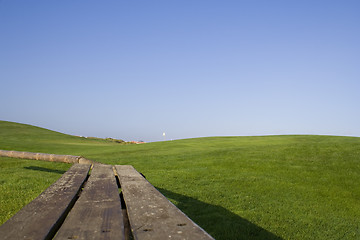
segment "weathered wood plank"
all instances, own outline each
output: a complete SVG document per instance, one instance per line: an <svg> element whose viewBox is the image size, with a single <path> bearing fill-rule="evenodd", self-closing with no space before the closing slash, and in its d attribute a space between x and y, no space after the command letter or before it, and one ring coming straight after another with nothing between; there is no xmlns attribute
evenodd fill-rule
<svg viewBox="0 0 360 240"><path fill-rule="evenodd" d="M124 239L124 227L119 192L112 166L111 165L95 165L91 172L91 174L78 200L68 215L64 223L59 230L54 239Z"/></svg>
<svg viewBox="0 0 360 240"><path fill-rule="evenodd" d="M115 167L119 178L121 187L126 205L131 228L135 240L160 239L214 239L197 225L175 206L169 201L131 166L127 165L116 165Z"/></svg>
<svg viewBox="0 0 360 240"><path fill-rule="evenodd" d="M0 150L0 157L8 157L26 159L40 160L47 161L58 162L71 163L92 164L92 161L88 160L81 156L65 155L50 154L44 153L23 152L19 151L12 151Z"/></svg>
<svg viewBox="0 0 360 240"><path fill-rule="evenodd" d="M0 233L1 239L28 239L26 240L35 239L33 240L47 239L55 234L57 229L63 220L69 209L76 199L78 193L82 185L86 179L91 165L79 164L75 164L57 181L30 203L23 208L15 215L1 226L0 227Z"/></svg>

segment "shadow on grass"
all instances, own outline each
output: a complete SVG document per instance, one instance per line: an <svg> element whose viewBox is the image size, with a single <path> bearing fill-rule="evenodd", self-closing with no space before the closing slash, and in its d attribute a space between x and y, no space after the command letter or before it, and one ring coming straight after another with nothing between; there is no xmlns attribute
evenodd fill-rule
<svg viewBox="0 0 360 240"><path fill-rule="evenodd" d="M26 169L30 170L41 171L53 173L63 174L67 171L61 170L59 170L46 168L35 166L31 166L27 167L23 167Z"/></svg>
<svg viewBox="0 0 360 240"><path fill-rule="evenodd" d="M178 208L180 208L183 212L212 236L218 240L225 239L223 240L238 239L251 240L255 239L260 240L280 240L283 239L270 232L248 221L220 206L217 206L202 202L193 198L172 192L161 188L156 188L168 198L175 201Z"/></svg>

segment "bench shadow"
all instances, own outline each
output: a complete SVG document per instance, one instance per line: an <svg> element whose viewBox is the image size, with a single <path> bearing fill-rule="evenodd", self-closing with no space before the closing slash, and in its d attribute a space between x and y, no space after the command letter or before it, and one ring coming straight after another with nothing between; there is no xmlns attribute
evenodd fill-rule
<svg viewBox="0 0 360 240"><path fill-rule="evenodd" d="M165 189L157 187L158 190L169 199L174 200L177 207L181 210L196 223L200 226L213 237L218 240L225 239L223 240L235 239L254 240L252 239L263 240L282 240L282 238L258 226L222 207L205 203L190 197L169 191Z"/></svg>
<svg viewBox="0 0 360 240"><path fill-rule="evenodd" d="M26 169L30 170L41 171L53 173L63 174L67 171L61 170L59 170L46 168L35 166L31 166L27 167L23 167Z"/></svg>

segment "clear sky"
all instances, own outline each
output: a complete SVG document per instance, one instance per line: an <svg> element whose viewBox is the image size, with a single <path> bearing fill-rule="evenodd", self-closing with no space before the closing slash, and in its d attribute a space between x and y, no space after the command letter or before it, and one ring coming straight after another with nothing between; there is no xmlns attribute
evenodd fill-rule
<svg viewBox="0 0 360 240"><path fill-rule="evenodd" d="M114 0L0 0L0 120L14 121L43 127L69 134L85 136L109 137L131 140L158 141L163 139L162 133L166 132L166 140L208 136L288 134L323 134L360 136L360 0L303 0L299 1L279 0L142 0L136 1Z"/></svg>

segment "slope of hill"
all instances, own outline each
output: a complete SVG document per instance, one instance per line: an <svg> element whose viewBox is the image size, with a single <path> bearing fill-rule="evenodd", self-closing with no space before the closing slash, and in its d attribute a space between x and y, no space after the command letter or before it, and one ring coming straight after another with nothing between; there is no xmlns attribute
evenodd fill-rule
<svg viewBox="0 0 360 240"><path fill-rule="evenodd" d="M252 137L220 137L202 138L150 143L142 145L120 145L109 142L73 137L30 126L5 122L0 122L0 149L35 151L63 154L83 155L87 158L109 164L130 164L143 173L151 183L203 228L217 239L359 239L360 199L360 191L358 184L360 177L360 138L327 136L274 136ZM0 179L5 179L5 183L0 183L0 205L7 201L6 196L16 203L16 196L12 196L12 191L4 189L9 183L19 181L18 172L27 177L27 182L33 181L36 185L48 178L56 179L69 166L60 164L35 167L42 163L34 161L7 159L0 159ZM28 176L41 168L50 170L46 172L50 176L39 181L39 176ZM13 177L17 181L9 181ZM0 216L5 214L0 211Z"/></svg>
<svg viewBox="0 0 360 240"><path fill-rule="evenodd" d="M0 149L5 150L27 151L49 153L79 155L85 152L96 152L106 146L119 146L117 143L103 139L87 138L69 135L34 126L6 121L0 121Z"/></svg>

